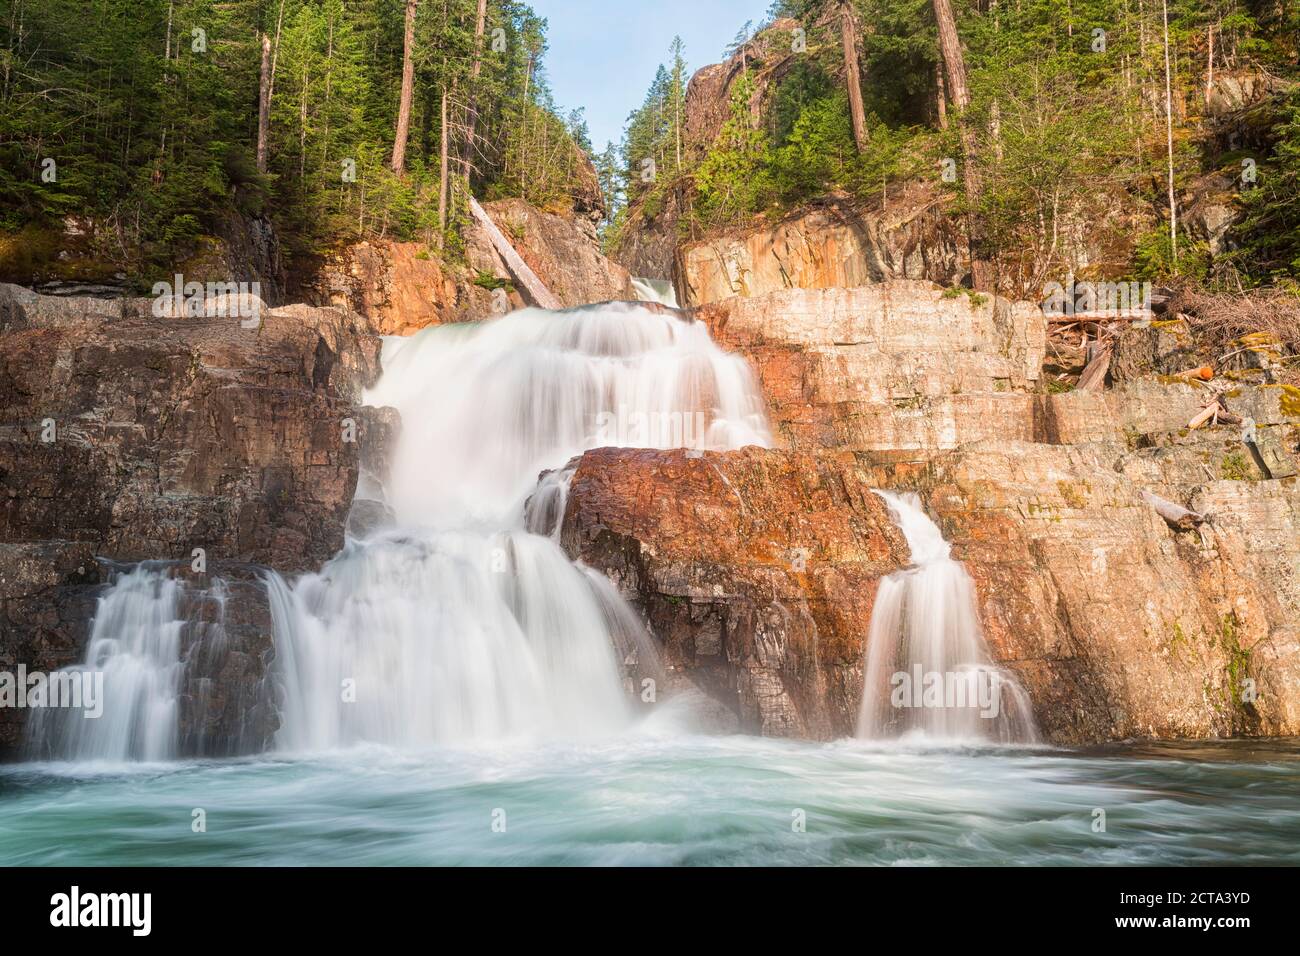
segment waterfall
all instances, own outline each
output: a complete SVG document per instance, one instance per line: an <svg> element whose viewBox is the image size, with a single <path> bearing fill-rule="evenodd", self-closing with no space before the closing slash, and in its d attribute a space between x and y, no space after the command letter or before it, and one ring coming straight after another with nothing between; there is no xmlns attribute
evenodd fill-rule
<svg viewBox="0 0 1300 956"><path fill-rule="evenodd" d="M863 695L857 737L872 739L890 738L917 732L940 738L982 740L1005 743L1037 741L1037 734L1028 697L1012 673L992 663L980 623L972 581L962 564L950 558L951 550L937 525L923 512L918 495L878 491L910 547L912 566L880 580L869 631Z"/></svg>
<svg viewBox="0 0 1300 956"><path fill-rule="evenodd" d="M182 631L186 623L181 611L181 583L169 576L164 565L143 564L119 575L99 601L83 665L59 672L73 675L102 673L103 707L100 717L89 717L80 709L43 707L32 710L28 731L29 749L35 754L74 760L166 760L177 755Z"/></svg>
<svg viewBox="0 0 1300 956"><path fill-rule="evenodd" d="M568 560L557 540L574 458L589 448L613 445L723 449L771 442L760 394L744 361L719 350L702 324L621 302L553 312L530 308L478 324L433 327L383 342L384 373L365 401L401 412L401 432L386 475L363 493L389 517L356 534L318 574L270 582L282 708L278 745L289 750L318 750L367 741L407 747L529 736L576 736L614 731L632 720L632 676L655 671L655 653L644 628L608 580Z"/></svg>
<svg viewBox="0 0 1300 956"><path fill-rule="evenodd" d="M675 308L679 307L673 283L669 280L633 277L632 282L633 289L639 301L653 302Z"/></svg>
<svg viewBox="0 0 1300 956"><path fill-rule="evenodd" d="M83 688L98 688L96 715L83 708L50 704L33 708L26 729L26 749L30 757L80 761L163 761L186 755L241 754L265 746L271 721L263 684L256 680L232 686L229 675L232 664L239 669L242 650L227 639L227 605L245 599L245 588L260 591L263 586L246 572L243 580L232 583L221 577L186 581L174 562L150 561L127 567L110 567L110 581L98 600L82 665L60 669L48 682L79 682Z"/></svg>

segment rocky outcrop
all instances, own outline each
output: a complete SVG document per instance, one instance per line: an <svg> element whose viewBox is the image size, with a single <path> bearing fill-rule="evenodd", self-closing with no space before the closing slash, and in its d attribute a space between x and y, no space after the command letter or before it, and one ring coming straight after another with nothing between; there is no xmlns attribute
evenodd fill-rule
<svg viewBox="0 0 1300 956"><path fill-rule="evenodd" d="M0 674L16 675L21 664L31 671L49 673L82 660L88 624L93 615L102 575L92 546L86 542L43 541L18 543L0 542ZM28 711L8 706L0 708L0 760L19 751Z"/></svg>
<svg viewBox="0 0 1300 956"><path fill-rule="evenodd" d="M1182 219L1191 236L1205 243L1207 251L1212 258L1220 256L1231 249L1231 233L1242 217L1242 211L1237 201L1241 183L1223 173L1217 172L1201 176L1189 188L1189 197Z"/></svg>
<svg viewBox="0 0 1300 956"><path fill-rule="evenodd" d="M79 300L53 300L5 286L0 314L0 541L72 540L92 543L99 553L124 561L186 556L200 546L214 559L249 561L287 569L317 567L337 550L358 470L357 447L365 440L368 412L356 406L361 390L378 372L378 343L362 329L356 316L341 310L298 307L263 313L261 329L244 328L239 318L158 319L150 314L150 299L96 304L81 315Z"/></svg>
<svg viewBox="0 0 1300 956"><path fill-rule="evenodd" d="M683 106L683 138L686 149L704 150L713 143L729 115L732 86L743 75L748 74L753 86L750 108L755 118L759 117L776 86L799 59L793 47L793 31L800 26L799 20L779 17L735 50L727 61L702 67L689 80Z"/></svg>
<svg viewBox="0 0 1300 956"><path fill-rule="evenodd" d="M378 411L358 406L362 389L378 374L378 344L355 313L299 306L262 312L260 327L246 328L237 317L155 318L150 301L47 298L13 286L0 286L0 624L0 662L50 670L81 660L97 588L106 578L96 558L125 562L170 559L189 569L196 562L229 581L230 637L191 671L196 684L183 711L183 734L223 753L262 719L245 698L261 677L271 645L264 591L253 565L289 572L319 567L340 548L356 482L371 445L382 450L393 423ZM7 715L0 750L14 741L22 714Z"/></svg>
<svg viewBox="0 0 1300 956"><path fill-rule="evenodd" d="M141 290L142 276L147 289L152 278L170 280L179 272L186 282L212 283L241 282L256 284L257 294L267 303L278 304L284 302L285 277L278 234L271 220L230 209L208 224L211 231L175 245L175 257L164 276L149 257L149 250L124 235L119 222L107 222L82 215L66 215L60 223L45 225L29 224L16 233L0 232L0 281L30 287L40 293L54 296L117 298L128 297Z"/></svg>
<svg viewBox="0 0 1300 956"><path fill-rule="evenodd" d="M596 302L635 298L628 270L604 257L600 251L594 223L590 219L566 217L540 210L517 198L485 203L484 208L524 260L550 291L567 307ZM489 243L476 231L470 240L469 259L473 267L500 277L509 277L509 272Z"/></svg>
<svg viewBox="0 0 1300 956"><path fill-rule="evenodd" d="M729 115L732 86L744 74L754 85L749 107L756 120L765 112L778 85L800 58L793 48L793 31L800 23L792 18L780 18L769 24L722 63L706 65L691 75L683 102L682 147L687 167L707 153ZM611 251L612 257L637 276L672 280L676 248L682 238L681 222L688 209L693 182L685 178L668 184L650 200L636 199L628 208L625 223Z"/></svg>
<svg viewBox="0 0 1300 956"><path fill-rule="evenodd" d="M568 553L607 574L643 613L660 645L671 692L696 687L729 709L741 731L777 736L828 738L852 734L861 695L863 650L878 578L907 564L909 550L881 500L870 492L869 476L848 453L811 455L750 448L728 454L601 449L584 454L573 476L561 537Z"/></svg>
<svg viewBox="0 0 1300 956"><path fill-rule="evenodd" d="M751 298L733 298L695 310L722 346L745 355L756 368L776 432L784 443L799 449L846 447L915 453L952 447L984 438L1032 439L1034 427L1034 398L1028 393L1038 380L1045 346L1046 325L1042 312L1030 304L950 293L928 282L893 281L854 289L785 290Z"/></svg>
<svg viewBox="0 0 1300 956"><path fill-rule="evenodd" d="M666 187L662 199L652 205L638 202L629 207L624 225L611 252L611 257L630 271L634 276L667 280L673 280L677 245L682 241L678 229L678 223L689 202L690 180L683 180Z"/></svg>
<svg viewBox="0 0 1300 956"><path fill-rule="evenodd" d="M1210 481L1182 500L1215 516L1201 531L1175 532L1140 496L1150 483L1115 469L1104 448L985 442L942 453L926 464L885 463L879 453L746 450L724 454L606 450L585 454L575 474L561 537L569 553L608 574L644 616L676 685L700 689L733 711L741 729L773 735L829 738L854 732L872 607L879 577L908 563L907 549L870 487L916 488L976 582L980 613L993 659L1014 672L1029 694L1038 727L1052 743L1078 744L1137 737L1202 737L1300 733L1300 500L1294 484Z"/></svg>
<svg viewBox="0 0 1300 956"><path fill-rule="evenodd" d="M428 325L469 320L492 313L492 291L474 284L471 278L446 269L421 242L363 241L332 255L313 270L307 283L295 290L300 297L312 303L349 309L367 318L371 329L378 335L407 335Z"/></svg>
<svg viewBox="0 0 1300 956"><path fill-rule="evenodd" d="M946 215L943 198L932 187L916 185L891 198L889 205L871 207L843 196L832 196L792 213L775 224L759 223L751 229L680 245L676 251L674 278L682 301L688 305L716 302L738 296L753 297L788 288L848 288L895 279L926 279L947 286L958 286L966 277L964 242Z"/></svg>
<svg viewBox="0 0 1300 956"><path fill-rule="evenodd" d="M1241 71L1217 73L1207 93L1204 111L1207 117L1214 121L1220 122L1266 101L1269 97L1286 91L1289 87L1288 81L1263 72Z"/></svg>
<svg viewBox="0 0 1300 956"><path fill-rule="evenodd" d="M168 572L184 579L177 619L183 620L180 645L181 668L178 715L178 746L182 755L227 756L261 752L268 748L279 723L274 690L267 678L274 656L272 645L273 624L267 590L260 569L221 562L203 574L195 575L187 565L175 566Z"/></svg>
<svg viewBox="0 0 1300 956"><path fill-rule="evenodd" d="M320 262L296 293L310 303L346 308L368 318L370 329L378 335L407 335L429 325L478 320L531 304L514 289L511 273L481 228L469 223L465 228L465 262L455 264L442 261L422 243L374 240L357 243ZM544 212L517 198L483 204L485 209L528 264L565 306L634 297L628 272L601 254L593 221L587 215Z"/></svg>

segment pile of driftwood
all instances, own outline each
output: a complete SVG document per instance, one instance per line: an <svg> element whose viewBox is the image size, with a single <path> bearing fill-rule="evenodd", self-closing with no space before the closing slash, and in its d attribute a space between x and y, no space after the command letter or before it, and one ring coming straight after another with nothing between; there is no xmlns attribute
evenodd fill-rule
<svg viewBox="0 0 1300 956"><path fill-rule="evenodd" d="M1121 331L1135 323L1149 323L1166 311L1170 297L1166 294L1153 296L1149 308L1049 313L1046 365L1049 373L1054 373L1057 383L1066 383L1076 375L1075 390L1096 391L1103 389L1109 371L1115 343Z"/></svg>
<svg viewBox="0 0 1300 956"><path fill-rule="evenodd" d="M1048 339L1045 369L1058 385L1072 385L1076 390L1095 391L1104 388L1120 334L1129 327L1166 319L1178 319L1188 338L1187 358L1201 363L1173 374L1206 383L1223 374L1257 368L1266 383L1300 382L1300 297L1279 291L1218 293L1160 290L1152 295L1148 309L1081 311L1048 315ZM1207 418L1190 428L1208 421L1232 423L1224 408L1217 412L1207 398ZM1115 369L1116 373L1131 377L1126 369Z"/></svg>

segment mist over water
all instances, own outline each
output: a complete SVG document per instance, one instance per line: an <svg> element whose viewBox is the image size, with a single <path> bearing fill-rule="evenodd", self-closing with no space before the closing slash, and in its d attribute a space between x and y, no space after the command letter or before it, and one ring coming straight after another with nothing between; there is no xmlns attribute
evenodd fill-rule
<svg viewBox="0 0 1300 956"><path fill-rule="evenodd" d="M313 756L139 765L107 772L81 765L0 766L0 859L12 864L557 865L1059 865L1063 866L1300 864L1300 757L1294 742L1203 742L1112 749L1090 754L1004 748L939 748L851 741L823 744L748 737L655 736L634 732L599 741L405 751L365 747ZM191 836L186 825L194 806L209 808L209 832ZM506 832L492 832L490 809L507 809ZM1108 808L1108 830L1093 831L1096 807ZM791 828L795 809L806 812L806 830Z"/></svg>

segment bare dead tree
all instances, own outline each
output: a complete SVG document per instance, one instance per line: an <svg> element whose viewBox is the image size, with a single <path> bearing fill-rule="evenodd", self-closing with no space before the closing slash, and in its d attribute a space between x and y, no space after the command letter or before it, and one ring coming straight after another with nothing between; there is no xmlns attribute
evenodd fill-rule
<svg viewBox="0 0 1300 956"><path fill-rule="evenodd" d="M957 111L963 154L963 176L968 204L973 211L967 215L973 285L976 290L983 291L992 290L994 283L992 263L988 260L983 228L975 209L982 193L982 185L976 161L974 137L965 114L970 105L970 94L964 57L950 0L932 0L938 31L940 49L945 68L948 92Z"/></svg>
<svg viewBox="0 0 1300 956"><path fill-rule="evenodd" d="M839 14L845 73L845 83L848 94L855 146L858 153L862 153L867 145L868 139L862 95L859 62L858 37L855 17L849 0L841 0Z"/></svg>

